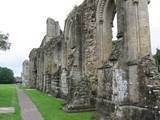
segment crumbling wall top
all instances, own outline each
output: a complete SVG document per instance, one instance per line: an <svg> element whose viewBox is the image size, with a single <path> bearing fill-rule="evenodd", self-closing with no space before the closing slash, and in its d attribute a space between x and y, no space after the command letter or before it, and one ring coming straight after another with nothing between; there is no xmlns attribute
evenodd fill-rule
<svg viewBox="0 0 160 120"><path fill-rule="evenodd" d="M56 37L60 35L61 31L60 27L59 22L54 20L55 19L49 18L48 17L46 24L47 22L47 36L50 37Z"/></svg>

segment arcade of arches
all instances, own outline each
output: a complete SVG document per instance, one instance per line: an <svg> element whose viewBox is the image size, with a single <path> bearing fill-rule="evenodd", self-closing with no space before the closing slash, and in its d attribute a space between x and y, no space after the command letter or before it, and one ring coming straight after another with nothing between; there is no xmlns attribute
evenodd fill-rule
<svg viewBox="0 0 160 120"><path fill-rule="evenodd" d="M96 119L101 120L159 120L160 116L160 74L158 72L151 54L150 32L149 27L148 5L150 1L148 0L84 0L84 2L79 6L73 9L68 16L65 22L65 27L63 33L61 30L58 22L50 18L47 19L47 32L39 48L34 48L30 53L29 58L29 86L50 94L56 97L62 98L66 100L66 104L63 109L65 112L95 111L97 114ZM115 13L117 18L117 40L112 43L112 30Z"/></svg>

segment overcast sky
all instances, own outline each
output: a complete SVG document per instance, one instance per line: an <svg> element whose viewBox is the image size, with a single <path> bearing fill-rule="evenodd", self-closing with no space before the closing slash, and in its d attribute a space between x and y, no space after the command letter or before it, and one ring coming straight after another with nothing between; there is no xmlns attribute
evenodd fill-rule
<svg viewBox="0 0 160 120"><path fill-rule="evenodd" d="M14 72L16 76L20 76L22 68L22 62L26 59L28 59L29 52L30 52L32 48L38 48L43 38L46 33L46 21L47 17L51 17L60 22L60 25L63 30L64 25L64 21L69 13L75 5L79 5L84 0L0 0L1 5L0 8L1 13L0 16L0 31L11 34L10 35L10 41L12 45L10 50L5 52L4 51L0 51L0 66L7 67L11 68ZM159 4L160 6L160 1L158 0L152 0L149 6L150 20L151 30L152 52L155 53L155 49L160 47L160 12L159 14L160 10Z"/></svg>

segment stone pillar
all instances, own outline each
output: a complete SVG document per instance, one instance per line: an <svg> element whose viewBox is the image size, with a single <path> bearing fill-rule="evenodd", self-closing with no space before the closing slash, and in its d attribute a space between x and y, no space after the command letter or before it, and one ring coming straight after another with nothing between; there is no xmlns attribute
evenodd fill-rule
<svg viewBox="0 0 160 120"><path fill-rule="evenodd" d="M50 93L51 89L51 75L52 74L48 73L46 75L46 92L49 93Z"/></svg>
<svg viewBox="0 0 160 120"><path fill-rule="evenodd" d="M127 44L128 57L128 61L133 61L151 54L150 34L149 24L148 7L148 1L146 0L126 0L128 1L123 1L122 8L125 10L121 12L125 12L124 15L125 28L124 29L124 37L125 41L128 41L124 44Z"/></svg>
<svg viewBox="0 0 160 120"><path fill-rule="evenodd" d="M138 103L139 101L139 82L137 73L138 69L137 70L138 66L137 65L138 59L140 59L148 55L151 55L150 33L149 26L148 7L148 1L146 0L128 0L126 1L119 1L117 6L119 7L119 15L120 13L123 17L121 19L122 22L119 23L119 29L120 33L123 33L124 45L124 53L126 53L128 55L124 57L127 58L128 65L129 83L129 100L133 102L134 103Z"/></svg>
<svg viewBox="0 0 160 120"><path fill-rule="evenodd" d="M29 87L32 88L36 88L36 84L37 78L36 80L37 76L37 58L36 60L37 56L36 57L37 53L37 49L32 49L31 53L30 51L29 60Z"/></svg>
<svg viewBox="0 0 160 120"><path fill-rule="evenodd" d="M67 76L67 72L66 68L62 68L61 81L61 91L62 97L66 97L68 93L68 87Z"/></svg>
<svg viewBox="0 0 160 120"><path fill-rule="evenodd" d="M61 92L62 96L60 97L66 97L68 93L68 88L67 77L68 73L67 68L67 62L68 54L67 47L67 43L68 33L67 35L69 25L67 24L69 23L66 23L65 32L65 38L66 39L62 40L62 72L60 80L61 78Z"/></svg>
<svg viewBox="0 0 160 120"><path fill-rule="evenodd" d="M138 104L140 101L140 89L138 88L140 88L139 84L138 73L138 64L136 63L131 63L130 65L129 63L128 69L129 69L128 73L129 79L128 84L129 88L128 93L129 91L129 97L128 95L129 99L129 102L132 104Z"/></svg>
<svg viewBox="0 0 160 120"><path fill-rule="evenodd" d="M42 69L43 71L43 80L42 91L45 92L46 88L46 79L47 75L46 77L47 69L46 71L47 67L47 57L46 52L45 50L43 54L44 58L44 65Z"/></svg>
<svg viewBox="0 0 160 120"><path fill-rule="evenodd" d="M41 51L40 54L39 62L38 69L39 83L40 81L39 85L40 83L39 88L42 92L43 91L43 87L44 73L44 51Z"/></svg>

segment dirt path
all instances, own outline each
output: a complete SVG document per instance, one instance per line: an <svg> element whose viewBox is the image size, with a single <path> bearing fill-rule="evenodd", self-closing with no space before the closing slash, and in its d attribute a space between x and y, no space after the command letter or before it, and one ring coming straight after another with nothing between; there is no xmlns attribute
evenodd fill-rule
<svg viewBox="0 0 160 120"><path fill-rule="evenodd" d="M37 109L36 107L30 99L23 91L24 90L22 90L18 88L17 87L17 92L19 103L21 110L21 115L23 120L43 120L43 119L40 113Z"/></svg>

